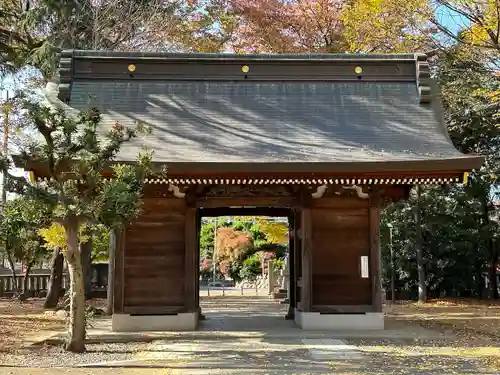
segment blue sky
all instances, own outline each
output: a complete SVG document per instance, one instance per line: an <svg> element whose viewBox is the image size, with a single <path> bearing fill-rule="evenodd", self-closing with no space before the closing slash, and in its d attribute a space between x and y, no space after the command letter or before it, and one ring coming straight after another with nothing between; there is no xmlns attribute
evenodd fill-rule
<svg viewBox="0 0 500 375"><path fill-rule="evenodd" d="M441 6L436 8L436 17L439 23L446 27L451 31L457 33L462 28L466 26L471 25L466 18L455 12L454 12L443 6Z"/></svg>

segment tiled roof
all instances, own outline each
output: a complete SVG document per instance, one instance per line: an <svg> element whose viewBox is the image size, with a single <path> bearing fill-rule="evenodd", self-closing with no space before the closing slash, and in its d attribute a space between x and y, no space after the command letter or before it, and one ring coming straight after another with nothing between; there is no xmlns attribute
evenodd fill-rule
<svg viewBox="0 0 500 375"><path fill-rule="evenodd" d="M118 160L133 161L143 145L154 151L154 161L171 163L182 162L207 163L276 163L285 165L291 163L335 163L367 162L376 164L390 162L426 161L427 169L431 161L456 160L456 168L465 170L481 166L482 158L466 156L457 151L448 137L443 123L441 105L437 90L425 74L419 79L419 56L411 55L255 55L245 57L230 55L125 54L86 52L72 52L70 73L61 71L62 88L70 90L67 96L69 106L79 110L93 106L102 110L105 126L111 126L116 119L128 127L138 120L152 127L153 134L124 147ZM402 61L413 64L414 74L411 80L407 77L386 79L370 75L366 80L360 76L319 79L282 79L226 80L221 78L195 79L170 77L154 79L150 77L87 75L93 65L85 65L80 76L75 69L74 59L82 58L96 62L114 58L155 60L155 70L162 62L157 59L176 59L176 67L183 64L189 67L198 60L236 59L247 63L253 59L265 59L268 64L289 59L301 59L310 63L306 74L312 74L317 67L313 61L322 61L321 69L325 70L325 63L334 72L339 62L379 61L380 69L373 67L372 72L382 71L387 63L390 67ZM222 64L219 69L231 69Z"/></svg>

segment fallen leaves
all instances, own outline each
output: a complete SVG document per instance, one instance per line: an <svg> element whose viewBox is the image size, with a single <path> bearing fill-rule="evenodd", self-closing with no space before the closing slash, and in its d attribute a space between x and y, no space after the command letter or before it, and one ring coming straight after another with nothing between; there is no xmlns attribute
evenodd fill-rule
<svg viewBox="0 0 500 375"><path fill-rule="evenodd" d="M432 300L427 303L405 303L385 306L385 311L389 320L394 320L417 324L423 327L444 332L450 331L457 335L460 339L455 342L453 348L434 348L427 354L445 352L446 354L478 359L483 363L496 370L500 370L500 301L465 299L445 299L443 300Z"/></svg>
<svg viewBox="0 0 500 375"><path fill-rule="evenodd" d="M30 300L23 302L13 299L0 299L0 327L2 327L0 333L0 352L12 352L21 349L23 345L23 341L29 336L33 336L43 331L60 330L64 328L65 320L53 314L46 314L43 309L43 300L37 299Z"/></svg>

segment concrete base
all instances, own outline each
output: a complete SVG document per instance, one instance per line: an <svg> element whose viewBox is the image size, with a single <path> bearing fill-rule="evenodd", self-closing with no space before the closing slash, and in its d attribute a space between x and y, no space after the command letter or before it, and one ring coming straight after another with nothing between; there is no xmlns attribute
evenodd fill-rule
<svg viewBox="0 0 500 375"><path fill-rule="evenodd" d="M316 312L302 312L296 309L294 321L301 328L305 330L384 330L384 314L382 313L341 314L323 314Z"/></svg>
<svg viewBox="0 0 500 375"><path fill-rule="evenodd" d="M112 319L112 331L117 332L132 332L155 331L192 331L197 329L199 312L193 313L181 313L174 315L141 315L119 314L113 314Z"/></svg>

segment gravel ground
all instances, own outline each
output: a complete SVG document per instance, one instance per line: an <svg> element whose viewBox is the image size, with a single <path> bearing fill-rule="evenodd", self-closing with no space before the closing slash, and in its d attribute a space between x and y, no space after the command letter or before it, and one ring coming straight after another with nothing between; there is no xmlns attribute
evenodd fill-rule
<svg viewBox="0 0 500 375"><path fill-rule="evenodd" d="M49 373L46 368L34 368L0 367L0 374L3 375L111 375L109 374L118 375L170 375L174 373L167 369L136 368L97 368L93 369L83 368L51 368Z"/></svg>
<svg viewBox="0 0 500 375"><path fill-rule="evenodd" d="M147 344L143 343L128 343L126 344L87 344L87 352L79 354L66 352L60 347L43 346L26 349L14 354L4 353L0 353L0 366L11 366L34 367L38 368L47 367L70 367L107 362L132 360L141 350L144 350ZM0 368L0 374L4 373Z"/></svg>

